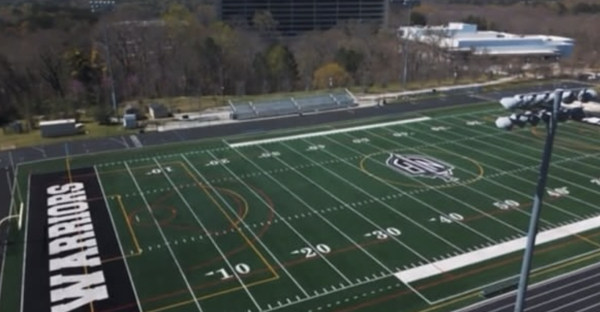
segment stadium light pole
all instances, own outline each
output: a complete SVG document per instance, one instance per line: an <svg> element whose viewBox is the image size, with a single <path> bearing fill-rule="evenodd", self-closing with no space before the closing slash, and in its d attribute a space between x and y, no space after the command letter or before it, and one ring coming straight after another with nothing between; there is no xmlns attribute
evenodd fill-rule
<svg viewBox="0 0 600 312"><path fill-rule="evenodd" d="M501 99L500 103L507 109L512 110L520 109L528 111L518 114L513 114L509 117L499 117L496 121L497 127L510 130L515 125L522 127L526 124L536 125L542 120L546 125L546 137L531 214L530 221L520 275L515 305L515 312L523 312L525 308L525 301L537 233L540 214L548 176L555 135L558 127L558 123L569 119L581 121L586 116L582 107L570 108L561 108L563 101L569 102L578 97L581 102L585 102L591 97L597 97L596 91L586 89L565 91L558 89L553 94L549 92L535 94L523 95Z"/></svg>
<svg viewBox="0 0 600 312"><path fill-rule="evenodd" d="M114 114L117 114L117 105L116 96L112 66L111 57L110 46L107 28L105 22L102 22L103 34L105 42L105 47L108 66L109 75L111 92L111 99L113 111ZM89 1L92 14L93 13L101 13L113 11L115 9L116 3L114 0L91 0Z"/></svg>
<svg viewBox="0 0 600 312"><path fill-rule="evenodd" d="M526 292L528 287L530 269L535 246L535 242L538 230L538 226L544 192L545 192L546 184L552 153L554 141L554 137L558 126L558 113L562 99L563 90L557 89L554 95L554 103L553 103L550 117L546 127L547 133L540 169L534 201L531 214L526 246L523 258L515 307L515 312L522 312L524 309Z"/></svg>

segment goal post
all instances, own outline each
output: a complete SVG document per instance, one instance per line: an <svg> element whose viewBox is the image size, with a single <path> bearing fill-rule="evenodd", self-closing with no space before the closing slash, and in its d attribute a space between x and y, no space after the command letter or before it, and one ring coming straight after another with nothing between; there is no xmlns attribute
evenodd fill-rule
<svg viewBox="0 0 600 312"><path fill-rule="evenodd" d="M24 210L24 206L22 202L21 201L18 216L18 220L17 227L18 225L18 229L20 232L22 228L23 216Z"/></svg>

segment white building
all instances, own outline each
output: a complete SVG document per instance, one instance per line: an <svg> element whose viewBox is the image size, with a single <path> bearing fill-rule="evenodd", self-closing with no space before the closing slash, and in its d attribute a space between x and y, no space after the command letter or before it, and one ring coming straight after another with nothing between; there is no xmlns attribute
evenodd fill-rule
<svg viewBox="0 0 600 312"><path fill-rule="evenodd" d="M493 31L478 31L477 25L461 23L451 23L447 26L420 26L400 27L398 33L401 38L432 44L436 44L450 52L460 52L494 56L535 56L558 57L564 58L569 57L572 53L574 45L574 40L569 38L545 35L522 35Z"/></svg>

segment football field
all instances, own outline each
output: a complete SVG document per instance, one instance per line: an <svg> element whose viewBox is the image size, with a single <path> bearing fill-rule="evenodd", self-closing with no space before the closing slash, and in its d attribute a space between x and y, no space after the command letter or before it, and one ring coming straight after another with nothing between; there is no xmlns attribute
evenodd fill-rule
<svg viewBox="0 0 600 312"><path fill-rule="evenodd" d="M403 117L280 133L227 138L21 165L12 208L15 214L23 202L23 221L18 241L7 254L0 294L0 311L37 311L46 304L60 311L88 311L100 312L149 311L261 312L372 311L429 312L450 311L480 300L479 291L500 281L513 279L519 272L545 134L543 127L506 131L495 128L494 119L504 112L485 105ZM576 123L563 123L557 135L537 241L533 278L535 282L598 260L600 243L600 138L597 128Z"/></svg>

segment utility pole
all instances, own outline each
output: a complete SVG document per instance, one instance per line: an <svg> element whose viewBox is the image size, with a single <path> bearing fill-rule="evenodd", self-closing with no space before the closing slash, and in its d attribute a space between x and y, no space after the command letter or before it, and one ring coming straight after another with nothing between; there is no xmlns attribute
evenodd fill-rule
<svg viewBox="0 0 600 312"><path fill-rule="evenodd" d="M106 55L108 66L108 70L110 83L111 93L111 100L112 104L113 114L117 114L117 104L113 73L112 66L110 49L110 45L106 23L102 22L103 33L105 44ZM92 14L93 13L100 13L111 12L115 10L116 4L115 0L91 0L89 1Z"/></svg>

